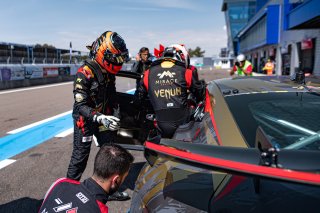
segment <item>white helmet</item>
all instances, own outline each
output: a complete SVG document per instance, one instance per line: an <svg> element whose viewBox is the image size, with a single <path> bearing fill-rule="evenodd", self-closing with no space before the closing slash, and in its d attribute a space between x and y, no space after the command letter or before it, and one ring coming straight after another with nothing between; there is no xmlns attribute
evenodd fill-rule
<svg viewBox="0 0 320 213"><path fill-rule="evenodd" d="M239 54L236 59L237 59L238 62L245 61L246 59L245 55L241 54Z"/></svg>
<svg viewBox="0 0 320 213"><path fill-rule="evenodd" d="M184 45L177 44L173 44L164 49L163 57L172 57L174 59L182 62L185 63L185 66L188 67L190 63L190 60L189 55Z"/></svg>

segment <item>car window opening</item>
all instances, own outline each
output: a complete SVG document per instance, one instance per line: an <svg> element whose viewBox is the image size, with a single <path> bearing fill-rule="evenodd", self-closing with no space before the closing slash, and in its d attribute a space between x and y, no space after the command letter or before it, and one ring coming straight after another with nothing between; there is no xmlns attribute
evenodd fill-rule
<svg viewBox="0 0 320 213"><path fill-rule="evenodd" d="M249 146L254 148L255 142L255 133L258 126L260 126L265 132L274 147L282 149L320 150L320 137L319 133L320 127L320 96L318 93L308 92L289 92L285 93L276 93L254 94L238 96L230 96L225 98L235 119Z"/></svg>

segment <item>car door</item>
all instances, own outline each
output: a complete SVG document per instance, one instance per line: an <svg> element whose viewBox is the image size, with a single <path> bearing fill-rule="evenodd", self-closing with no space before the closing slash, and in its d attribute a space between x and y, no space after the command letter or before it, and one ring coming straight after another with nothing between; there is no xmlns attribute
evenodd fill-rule
<svg viewBox="0 0 320 213"><path fill-rule="evenodd" d="M148 133L153 127L153 121L148 120L147 117L148 114L153 114L153 108L148 99L144 100L139 104L134 104L134 94L137 86L140 82L141 78L141 75L137 73L128 71L120 71L117 75L116 79L117 97L117 102L120 108L120 113L121 125L119 130L117 134L117 143L128 149L139 150L143 150L143 144L147 137Z"/></svg>

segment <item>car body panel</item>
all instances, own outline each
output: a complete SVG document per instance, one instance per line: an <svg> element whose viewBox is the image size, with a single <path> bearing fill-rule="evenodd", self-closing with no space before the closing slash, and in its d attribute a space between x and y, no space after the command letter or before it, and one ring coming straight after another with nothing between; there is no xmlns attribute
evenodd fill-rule
<svg viewBox="0 0 320 213"><path fill-rule="evenodd" d="M173 161L158 156L156 161L153 166L146 164L137 180L135 189L140 191L136 194L136 190L132 199L131 212L142 212L145 207L148 212L206 212L207 208L204 208L209 202L211 198L213 189L213 184L212 175L209 174L202 169L195 167L186 166L178 162ZM192 193L193 197L189 197L190 193ZM147 205L141 205L141 203L145 203Z"/></svg>
<svg viewBox="0 0 320 213"><path fill-rule="evenodd" d="M132 212L141 212L144 207L146 212L162 212L170 209L174 212L195 212L199 211L212 212L220 212L226 210L240 212L256 211L260 212L264 208L275 209L274 205L287 206L287 210L296 208L300 209L304 206L305 209L314 209L318 204L317 199L320 199L320 175L303 172L296 172L292 170L286 170L261 166L252 157L252 165L242 165L237 171L233 170L233 172L225 167L232 167L232 163L240 163L237 159L233 162L226 163L224 169L221 170L214 161L218 162L227 156L226 153L218 155L225 148L216 146L217 152L214 154L217 158L212 157L202 161L201 160L205 152L214 153L206 148L199 151L189 149L186 147L194 148L195 144L191 144L183 142L176 142L174 147L174 141L166 141L166 143L160 144L146 143L148 155L156 155L156 161L151 164L146 164L144 168L141 172L137 180L131 207ZM294 183L283 182L285 172L291 178L299 177L304 179L310 174L312 183L307 185ZM297 200L311 198L307 202L311 206L306 206L299 204L291 205L291 198ZM247 176L234 175L237 174L244 174L245 170L245 166L251 166L255 167L250 174L245 174ZM273 171L274 178L272 180L266 177L267 171ZM243 161L249 161L246 157L251 158L244 150ZM232 172L228 174L217 172L218 170ZM202 153L202 155L192 158L195 153ZM259 153L252 149L253 155L259 155ZM234 154L230 154L231 159L236 158ZM197 146L208 146L201 144L197 144ZM214 165L210 168L209 164ZM171 154L168 153L170 148ZM188 161L188 158L193 160Z"/></svg>
<svg viewBox="0 0 320 213"><path fill-rule="evenodd" d="M278 212L313 212L317 210L320 197L320 186L315 186L303 185L292 183L288 183L280 181L273 181L266 179L259 179L259 192L257 193L255 189L254 178L237 176L232 175L232 178L225 188L228 188L225 193L222 193L212 199L210 209L208 212Z"/></svg>
<svg viewBox="0 0 320 213"><path fill-rule="evenodd" d="M281 150L275 153L271 151L271 156L276 155L278 160L268 165L270 159L262 157L262 153L269 157L268 148L273 146L261 127L257 126L254 132L255 141L249 143L243 129L235 118L233 109L230 108L229 101L232 97L240 97L236 100L241 101L241 97L249 97L250 95L295 93L299 94L312 92L319 93L320 83L319 79L315 78L306 79L306 85L300 85L282 77L238 77L231 79L223 79L210 82L207 87L205 110L205 115L202 121L183 125L179 127L173 139L163 139L159 142L149 141L143 143L145 157L147 162L141 171L137 179L132 201L130 212L263 212L267 211L278 212L300 210L314 210L320 200L320 156L320 151ZM124 96L119 97L126 99L122 105L128 104L129 97ZM125 107L125 111L130 109Z"/></svg>
<svg viewBox="0 0 320 213"><path fill-rule="evenodd" d="M212 83L208 85L209 96L212 101L210 102L215 103L220 103L218 104L212 104L213 108L214 119L216 123L216 127L215 129L218 133L220 136L221 145L226 146L247 147L247 146L238 127L233 118L228 106L225 101L222 95L219 91L220 91L218 86L216 83L212 82Z"/></svg>

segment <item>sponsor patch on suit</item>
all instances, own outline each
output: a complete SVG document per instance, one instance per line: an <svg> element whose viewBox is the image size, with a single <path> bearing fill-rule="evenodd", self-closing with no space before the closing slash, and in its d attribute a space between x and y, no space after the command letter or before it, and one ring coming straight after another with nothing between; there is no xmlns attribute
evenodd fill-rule
<svg viewBox="0 0 320 213"><path fill-rule="evenodd" d="M93 136L87 136L82 138L82 142L91 142L93 138Z"/></svg>

